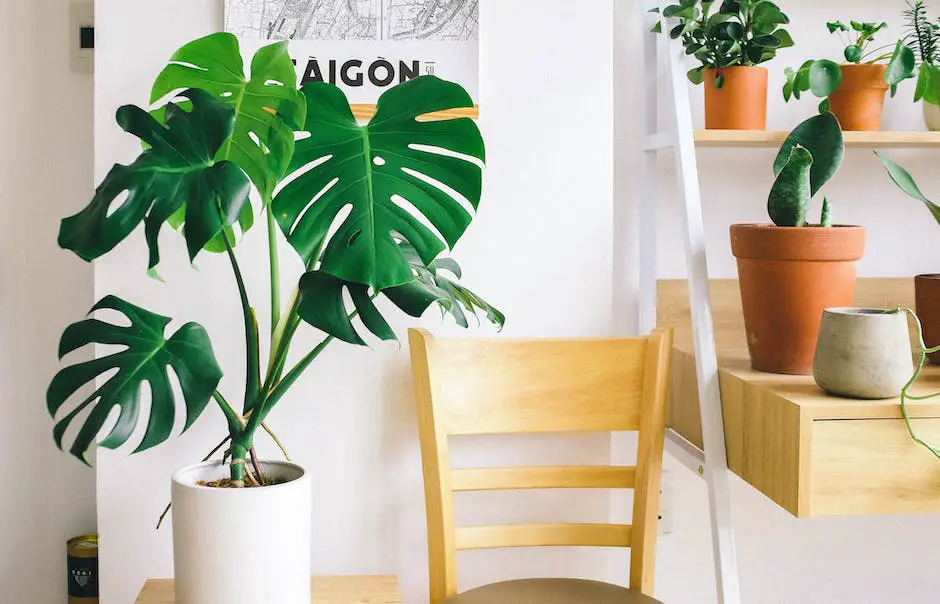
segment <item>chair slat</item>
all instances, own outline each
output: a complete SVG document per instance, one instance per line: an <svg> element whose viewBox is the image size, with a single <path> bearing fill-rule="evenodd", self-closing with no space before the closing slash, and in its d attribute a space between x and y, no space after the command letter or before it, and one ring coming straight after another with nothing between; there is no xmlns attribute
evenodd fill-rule
<svg viewBox="0 0 940 604"><path fill-rule="evenodd" d="M598 524L525 524L521 525L466 527L456 529L456 550L463 550L519 547L562 546L630 547L632 526L628 525Z"/></svg>
<svg viewBox="0 0 940 604"><path fill-rule="evenodd" d="M453 491L471 491L533 489L592 488L597 489L633 489L637 471L635 467L585 466L568 467L558 466L518 467L466 469L453 470L451 476L451 487Z"/></svg>

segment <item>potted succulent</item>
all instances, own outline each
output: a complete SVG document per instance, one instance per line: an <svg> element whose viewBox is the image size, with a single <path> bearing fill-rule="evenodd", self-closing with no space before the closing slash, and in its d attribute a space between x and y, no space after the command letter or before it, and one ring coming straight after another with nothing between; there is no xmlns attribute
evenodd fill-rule
<svg viewBox="0 0 940 604"><path fill-rule="evenodd" d="M856 278L856 263L863 255L865 230L857 226L833 226L829 199L823 199L819 224L810 224L809 213L812 199L840 168L844 154L843 136L837 119L829 112L810 118L796 127L783 144L774 163L776 178L768 199L768 209L773 225L735 224L730 229L732 250L737 260L743 311L752 366L759 371L792 374L811 374L822 313L826 307L849 307L853 301Z"/></svg>
<svg viewBox="0 0 940 604"><path fill-rule="evenodd" d="M922 102L926 126L933 131L940 130L940 60L940 23L930 20L923 0L912 2L908 1L908 7L904 12L907 30L904 41L914 54L918 64L917 71L917 80L914 98L915 102Z"/></svg>
<svg viewBox="0 0 940 604"><path fill-rule="evenodd" d="M693 56L701 64L688 72L688 79L695 84L705 84L705 122L708 129L762 130L766 128L768 71L760 65L775 58L778 49L793 46L793 41L787 30L781 27L789 23L789 19L776 4L767 0L725 0L721 1L683 0L668 7L663 10L663 17L677 19L678 23L668 33L674 39L681 38L687 54ZM662 34L662 24L658 23L653 30Z"/></svg>
<svg viewBox="0 0 940 604"><path fill-rule="evenodd" d="M924 274L915 277L915 295L916 311L922 323L924 339L928 347L935 347L940 345L940 274ZM891 179L902 192L914 199L923 203L936 221L940 224L940 207L927 198L919 187L912 175L904 168L876 150L877 155ZM934 351L929 354L930 363L940 364L940 353Z"/></svg>
<svg viewBox="0 0 940 604"><path fill-rule="evenodd" d="M901 39L889 46L875 46L875 35L888 27L886 23L877 23L851 21L849 26L837 21L826 23L830 33L839 36L844 44L845 63L839 64L830 60L808 60L798 69L787 68L783 94L785 100L800 99L803 92L809 91L821 99L820 112L831 111L838 119L843 129L849 131L880 130L885 94L890 89L893 96L899 83L914 76L915 56Z"/></svg>
<svg viewBox="0 0 940 604"><path fill-rule="evenodd" d="M466 314L482 311L491 322L502 326L503 314L459 284L460 266L443 255L461 239L481 198L484 145L477 126L470 119L418 120L428 113L474 105L460 85L425 76L392 88L380 98L374 120L359 126L342 91L326 83L309 83L301 89L285 42L261 48L253 57L247 77L237 39L229 34L214 34L187 44L175 53L152 87L153 110L126 105L116 113L119 126L142 141L144 150L131 165L114 165L85 209L62 221L58 243L88 262L109 253L143 224L151 271L159 264L164 223L179 231L191 260L205 251L226 255L237 287L245 338L245 386L240 399L219 389L222 372L205 329L192 321L169 330L171 319L109 294L91 309L110 314L86 319L67 327L61 339L60 356L90 345L118 346L97 359L66 367L53 378L46 397L59 447L67 431L75 436L69 451L84 462L103 429L108 430L97 444L111 449L126 444L140 424L144 433L136 453L168 441L179 407L188 429L211 404L223 414L229 430L222 459L181 470L172 480L176 599L179 604L310 604L310 485L300 465L256 459L254 441L273 411L322 352L335 340L362 345L362 329L385 341L397 338L374 300L416 317L435 305L466 326ZM251 199L260 200L269 244L266 264L270 267L271 331L262 335L236 250L236 230L251 230L256 212ZM276 239L285 237L307 268L286 305L280 298L280 268ZM324 339L294 366L287 364L294 336L304 323L323 331ZM264 365L259 351L270 350Z"/></svg>

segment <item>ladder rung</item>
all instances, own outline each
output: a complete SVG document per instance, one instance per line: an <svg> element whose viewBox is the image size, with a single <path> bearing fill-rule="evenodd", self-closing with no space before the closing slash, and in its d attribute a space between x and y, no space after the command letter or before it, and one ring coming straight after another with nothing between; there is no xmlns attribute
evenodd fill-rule
<svg viewBox="0 0 940 604"><path fill-rule="evenodd" d="M662 149L672 148L676 146L676 138L674 134L663 132L649 135L646 138L645 151L652 151Z"/></svg>

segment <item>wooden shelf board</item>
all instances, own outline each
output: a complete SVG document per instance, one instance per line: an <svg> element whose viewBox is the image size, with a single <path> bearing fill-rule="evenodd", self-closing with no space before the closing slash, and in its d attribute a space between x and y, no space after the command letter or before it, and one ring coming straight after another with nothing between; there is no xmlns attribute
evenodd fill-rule
<svg viewBox="0 0 940 604"><path fill-rule="evenodd" d="M312 578L312 604L401 604L397 578L392 576L321 576ZM174 581L171 579L147 580L136 604L175 604Z"/></svg>
<svg viewBox="0 0 940 604"><path fill-rule="evenodd" d="M904 423L899 400L861 401L826 395L809 376L792 376L762 373L749 367L737 281L719 280L711 283L714 322L719 356L719 371L729 468L743 479L796 517L860 514L940 513L940 461L911 440ZM687 283L683 281L661 281L659 287L659 324L676 329L669 426L699 448L702 440L694 357L692 353ZM856 305L886 308L913 305L913 279L862 279L857 286ZM940 442L940 400L912 402L908 409L921 436L931 442ZM917 390L924 393L940 391L940 367L928 367Z"/></svg>
<svg viewBox="0 0 940 604"><path fill-rule="evenodd" d="M867 148L940 148L940 132L918 131L874 131L870 132L844 132L845 142L848 147ZM754 131L740 130L695 130L696 146L702 148L742 148L779 147L790 132L781 130Z"/></svg>
<svg viewBox="0 0 940 604"><path fill-rule="evenodd" d="M421 119L429 121L468 117L472 119L479 119L479 106L477 105L472 108L466 108L456 109L431 113L421 116ZM374 115L376 111L376 104L351 104L351 108L354 116L357 120L370 120Z"/></svg>

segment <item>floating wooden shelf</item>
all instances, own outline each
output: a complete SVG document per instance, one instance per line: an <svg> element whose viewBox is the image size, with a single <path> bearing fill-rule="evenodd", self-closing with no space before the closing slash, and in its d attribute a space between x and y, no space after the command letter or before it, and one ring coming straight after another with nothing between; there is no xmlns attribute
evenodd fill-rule
<svg viewBox="0 0 940 604"><path fill-rule="evenodd" d="M940 460L912 441L906 429L898 400L860 401L829 396L819 389L811 376L784 376L753 371L749 364L737 281L713 281L712 300L720 369L719 374L730 470L800 519L817 516L940 512ZM659 287L660 324L676 328L676 346L669 427L700 448L702 437L691 334L687 285L685 281L661 281ZM913 304L913 279L860 279L855 303L861 306L888 308ZM909 409L919 435L931 442L940 443L940 400L910 403ZM940 391L940 367L926 369L919 386L921 393Z"/></svg>
<svg viewBox="0 0 940 604"><path fill-rule="evenodd" d="M429 120L440 120L467 117L474 119L479 119L479 105L472 108L468 108L456 109L427 114L423 118ZM354 116L359 120L370 120L374 115L376 111L376 104L350 104Z"/></svg>
<svg viewBox="0 0 940 604"><path fill-rule="evenodd" d="M844 132L847 147L870 148L940 148L940 132L918 131L875 131L871 132ZM782 130L753 131L740 130L695 130L696 146L705 148L779 147L790 133Z"/></svg>

